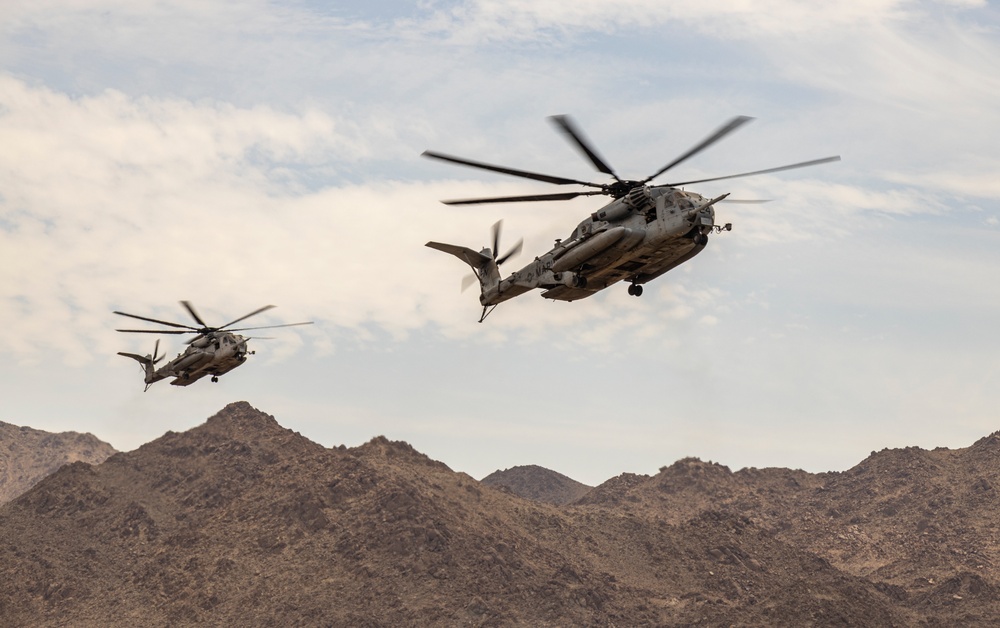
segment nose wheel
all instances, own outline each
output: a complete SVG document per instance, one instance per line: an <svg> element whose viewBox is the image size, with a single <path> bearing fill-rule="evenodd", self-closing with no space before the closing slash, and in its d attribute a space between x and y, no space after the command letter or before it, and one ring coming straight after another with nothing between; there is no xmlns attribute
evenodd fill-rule
<svg viewBox="0 0 1000 628"><path fill-rule="evenodd" d="M215 383L219 381L219 380L218 376L212 376L211 381L211 382Z"/></svg>
<svg viewBox="0 0 1000 628"><path fill-rule="evenodd" d="M638 284L633 283L629 285L628 290L628 294L632 296L638 297L642 295L643 291L643 286Z"/></svg>

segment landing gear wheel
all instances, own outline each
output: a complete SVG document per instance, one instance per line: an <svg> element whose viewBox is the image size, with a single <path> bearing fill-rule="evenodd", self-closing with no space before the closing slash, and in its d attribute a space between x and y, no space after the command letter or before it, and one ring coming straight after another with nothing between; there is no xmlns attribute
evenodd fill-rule
<svg viewBox="0 0 1000 628"><path fill-rule="evenodd" d="M707 244L708 240L707 235L703 234L697 234L694 238L695 244L703 246Z"/></svg>
<svg viewBox="0 0 1000 628"><path fill-rule="evenodd" d="M211 381L211 382L215 383L219 381L219 379L217 376L212 376Z"/></svg>
<svg viewBox="0 0 1000 628"><path fill-rule="evenodd" d="M643 286L636 284L630 284L628 288L628 293L629 295L638 297L642 295L643 291Z"/></svg>
<svg viewBox="0 0 1000 628"><path fill-rule="evenodd" d="M630 296L635 296L635 291L636 285L634 284L629 284L627 291Z"/></svg>

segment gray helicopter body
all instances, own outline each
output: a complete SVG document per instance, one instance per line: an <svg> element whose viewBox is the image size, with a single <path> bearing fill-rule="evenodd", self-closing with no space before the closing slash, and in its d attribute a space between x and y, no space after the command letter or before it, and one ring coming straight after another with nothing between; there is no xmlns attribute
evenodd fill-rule
<svg viewBox="0 0 1000 628"><path fill-rule="evenodd" d="M704 249L712 232L732 231L732 224L715 225L714 205L728 197L728 193L712 199L681 189L683 185L782 171L836 161L840 157L831 157L734 175L654 186L646 183L703 150L751 119L743 116L732 119L690 150L645 179L637 181L620 179L591 146L567 116L553 116L552 120L599 171L614 177L615 183L600 184L493 165L425 150L424 156L457 164L560 185L573 184L599 189L573 192L445 201L449 205L567 200L578 196L605 195L615 197L612 201L580 223L568 238L556 241L555 246L506 278L500 275L499 266L522 249L520 240L507 254L499 255L500 222L493 226L493 246L477 252L469 248L430 241L426 246L454 255L471 266L481 288L482 322L495 305L537 288L543 290L543 298L566 301L582 300L622 280L629 282L629 295L641 296L644 284L691 259Z"/></svg>
<svg viewBox="0 0 1000 628"><path fill-rule="evenodd" d="M628 196L614 201L578 225L569 238L559 241L555 247L500 283L496 291L484 295L482 305L491 305L535 288L545 289L541 296L555 300L572 301L588 297L622 280L638 286L652 280L701 252L707 243L707 235L715 228L713 202L697 194L661 187L637 188Z"/></svg>
<svg viewBox="0 0 1000 628"><path fill-rule="evenodd" d="M250 353L247 348L247 339L241 335L224 332L216 332L198 338L172 360L154 371L153 355L141 356L134 354L122 352L118 354L137 360L143 366L145 374L145 382L147 386L162 380L173 377L172 386L187 386L210 374L214 380L244 363Z"/></svg>
<svg viewBox="0 0 1000 628"><path fill-rule="evenodd" d="M196 334L183 352L160 368L154 367L164 357L158 355L159 339L155 343L153 353L144 356L132 353L118 352L123 356L136 360L143 367L146 390L154 383L173 377L172 385L187 386L206 376L211 376L212 382L217 382L219 377L243 364L254 351L248 351L247 342L249 338L232 332L238 331L307 325L311 322L262 326L226 330L229 326L274 307L270 304L220 327L209 327L202 320L188 301L180 302L200 327L160 320L116 311L115 314L177 328L154 330L119 329L118 332L158 334Z"/></svg>

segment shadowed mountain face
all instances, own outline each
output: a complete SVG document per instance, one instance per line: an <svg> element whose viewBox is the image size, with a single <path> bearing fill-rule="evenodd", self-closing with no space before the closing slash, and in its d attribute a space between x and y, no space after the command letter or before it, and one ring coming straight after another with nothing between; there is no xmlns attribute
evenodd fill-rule
<svg viewBox="0 0 1000 628"><path fill-rule="evenodd" d="M708 511L746 519L759 529L769 531L776 539L823 559L841 572L865 578L897 602L896 606L945 625L993 625L1000 612L997 584L1000 573L1000 503L996 489L1000 484L1000 433L981 439L969 448L924 450L915 447L877 452L847 472L814 474L784 469L744 469L735 473L721 465L689 458L662 469L656 476L632 476L626 483L617 477L594 489L576 503L626 513L640 518L661 517L676 525Z"/></svg>
<svg viewBox="0 0 1000 628"><path fill-rule="evenodd" d="M995 608L993 548L959 544L972 529L984 539L992 522L957 522L958 511L983 515L992 507L966 500L993 489L975 483L956 493L965 477L952 458L967 452L882 452L845 474L819 476L783 470L730 471L724 467L687 458L655 476L620 477L593 490L578 506L558 507L490 488L399 443L380 437L360 447L327 449L279 426L274 419L242 402L230 405L198 427L181 434L169 433L133 452L117 454L98 466L72 463L0 509L0 625L328 625L375 626L418 625L870 625L874 626L973 623ZM976 443L981 466L993 445ZM972 572L967 563L982 556L983 566ZM916 489L925 477L941 484ZM904 523L913 511L928 519ZM917 572L926 574L924 585L912 582ZM934 517L923 511L938 503Z"/></svg>
<svg viewBox="0 0 1000 628"><path fill-rule="evenodd" d="M505 487L516 495L533 500L556 505L563 505L571 503L583 497L592 488L566 476L536 465L512 467L506 470L498 470L483 478L480 483L488 486Z"/></svg>
<svg viewBox="0 0 1000 628"><path fill-rule="evenodd" d="M78 461L93 464L102 462L116 452L113 447L90 434L82 434L74 432L52 433L0 422L0 504L7 502L26 491L39 481L65 464Z"/></svg>

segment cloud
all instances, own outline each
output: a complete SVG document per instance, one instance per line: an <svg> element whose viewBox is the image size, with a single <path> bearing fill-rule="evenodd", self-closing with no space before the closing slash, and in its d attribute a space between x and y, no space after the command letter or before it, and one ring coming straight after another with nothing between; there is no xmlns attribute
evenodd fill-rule
<svg viewBox="0 0 1000 628"><path fill-rule="evenodd" d="M59 415L135 446L164 431L199 422L236 396L308 428L321 443L361 442L376 433L395 434L450 463L509 465L512 450L571 475L648 471L685 454L717 458L729 464L799 464L816 470L845 467L879 446L966 444L991 428L996 404L997 288L996 205L997 52L994 9L981 3L879 2L791 3L440 2L411 4L42 0L0 4L0 348L5 412L31 423ZM453 257L422 247L430 239L478 248L488 244L491 223L504 217L506 245L525 237L524 262L565 236L606 198L465 208L443 206L438 199L556 191L543 184L421 160L424 148L582 180L605 181L544 120L552 113L572 113L620 175L641 178L688 149L733 114L757 115L757 121L673 171L685 181L840 153L844 161L806 170L692 186L698 193L773 200L763 205L718 205L717 218L734 224L734 232L714 235L704 253L649 285L639 300L618 286L578 303L551 303L532 293L505 303L480 326L476 293L458 291L467 268ZM315 320L317 325L268 331L251 366L205 386L142 388L135 363L113 355L119 349L147 353L154 339L115 333L113 309L185 322L179 299L191 299L207 322L222 323L270 302L280 307L252 320L261 324ZM178 351L176 338L165 338L160 350Z"/></svg>
<svg viewBox="0 0 1000 628"><path fill-rule="evenodd" d="M282 330L274 354L287 355L300 345L300 333L329 348L333 329L381 329L398 336L431 324L451 337L481 337L479 341L500 342L514 332L529 340L557 328L561 337L597 347L650 313L646 305L628 319L610 319L610 304L598 297L590 306L555 304L528 297L516 316L494 316L485 339L477 323L478 305L473 293L458 294L459 278L468 271L459 261L421 246L431 238L474 246L485 244L493 216L442 206L437 200L448 196L511 193L520 185L446 181L431 184L398 182L305 189L296 182L296 171L326 157L336 165L353 153L357 138L339 133L337 121L320 112L278 113L266 107L240 108L226 104L127 96L114 90L78 99L4 76L0 80L0 140L8 149L0 158L4 187L0 244L13 263L4 265L0 347L22 359L31 359L39 349L57 349L70 364L87 363L95 348L145 350L144 338L119 338L109 331L121 322L109 314L114 309L183 323L188 316L175 303L182 298L194 302L205 319L217 324L269 302L283 306L254 320L262 325L314 317L328 328ZM539 225L552 224L549 237L531 237L531 250L540 251L555 237L566 237L575 221L529 220L532 208L516 208L507 224L537 235ZM578 334L574 327L595 319L608 321L597 335ZM689 306L676 305L666 320L688 317Z"/></svg>
<svg viewBox="0 0 1000 628"><path fill-rule="evenodd" d="M801 33L897 18L915 3L898 0L843 0L819 4L788 0L769 0L750 4L739 0L707 3L690 0L666 3L649 0L629 0L625 2L610 2L606 0L476 0L458 3L436 11L431 18L410 22L421 31L445 33L452 41L465 42L474 40L503 41L534 39L557 41L575 33L589 33L652 28L676 22L714 35L736 36L743 38Z"/></svg>
<svg viewBox="0 0 1000 628"><path fill-rule="evenodd" d="M335 350L340 330L349 330L361 341L375 329L401 339L416 329L433 328L447 338L487 343L547 341L564 348L579 346L605 353L626 339L670 337L664 330L720 323L729 294L688 279L682 266L637 301L612 291L575 304L549 303L532 293L503 306L484 327L475 323L479 308L473 291L460 294L457 286L467 270L458 260L421 246L430 239L477 247L485 245L497 211L442 206L440 198L518 194L530 189L520 180L439 180L427 183L387 179L349 183L320 182L326 173L385 158L378 135L395 131L359 131L359 125L310 106L296 112L170 97L130 96L116 90L75 97L8 76L0 76L0 139L9 150L0 155L0 173L5 182L0 219L0 245L17 262L0 271L5 314L0 314L0 345L21 359L30 359L40 347L56 349L72 364L86 363L94 351L122 350L129 340L113 334L112 308L174 321L186 317L175 301L188 298L215 321L227 320L269 302L282 307L261 317L260 325L314 318L322 325L278 333L273 355L291 355L305 337L321 351ZM882 217L942 213L948 204L904 186L878 190L794 175L740 181L736 196L777 199L769 205L718 207L719 220L736 222L737 251L770 244L844 237ZM513 205L503 208L509 239L526 236L526 255L539 254L593 210L593 199L578 199L560 206ZM824 177L843 165L824 166Z"/></svg>

